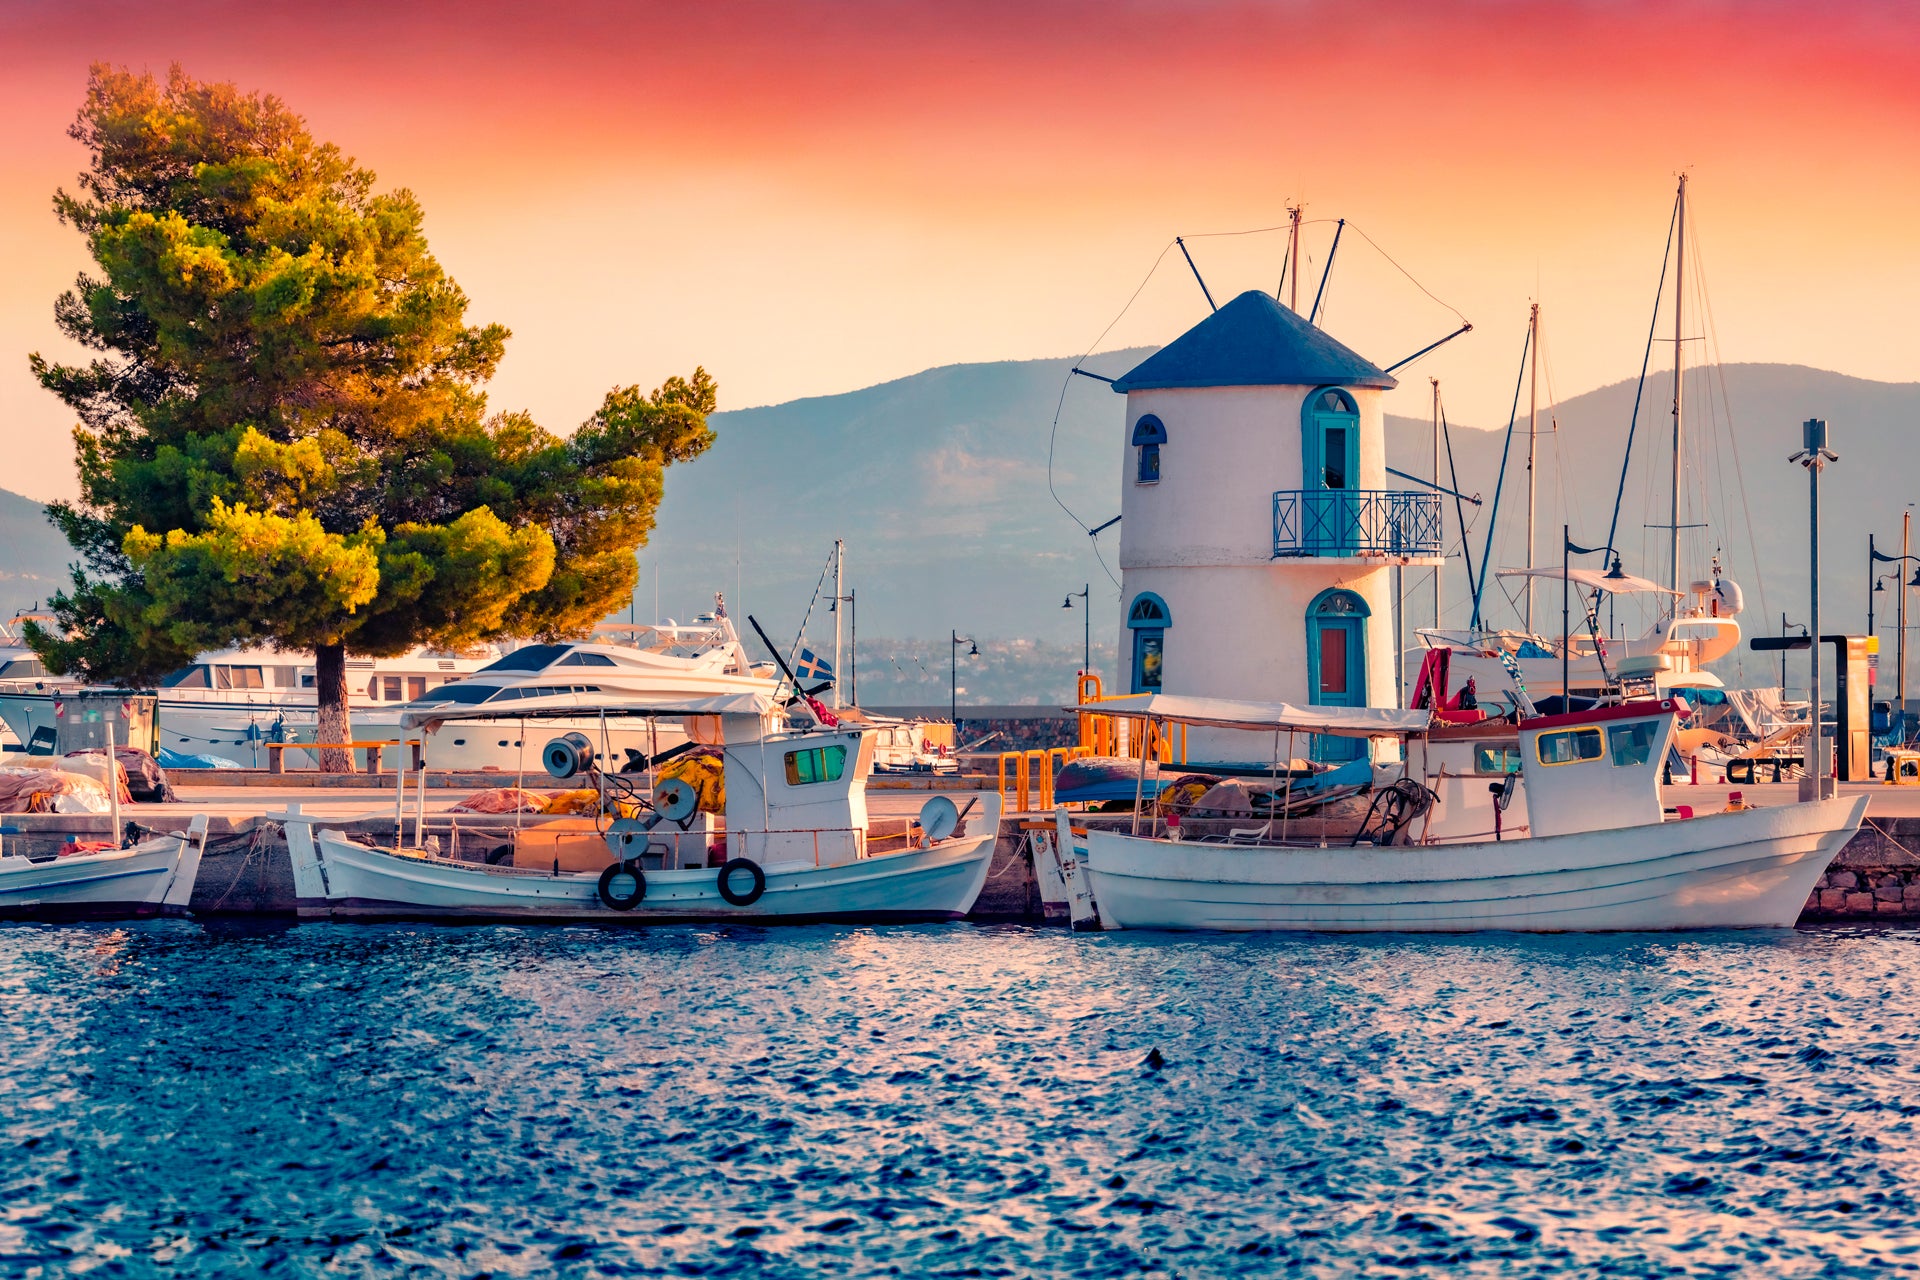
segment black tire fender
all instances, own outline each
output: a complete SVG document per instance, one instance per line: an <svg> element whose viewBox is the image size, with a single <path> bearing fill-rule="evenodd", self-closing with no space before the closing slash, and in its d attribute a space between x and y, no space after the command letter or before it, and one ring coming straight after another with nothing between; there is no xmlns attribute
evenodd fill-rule
<svg viewBox="0 0 1920 1280"><path fill-rule="evenodd" d="M750 859L739 857L730 859L720 867L716 879L718 891L724 900L735 906L748 906L758 901L766 890L766 877L761 867ZM743 871L751 876L751 888L744 893L738 893L732 886L732 878Z"/></svg>
<svg viewBox="0 0 1920 1280"><path fill-rule="evenodd" d="M617 911L628 911L633 909L644 899L647 889L644 873L636 863L630 861L611 863L600 875L597 888L598 897L605 907ZM617 882L630 876L634 886L630 893L623 893L617 887Z"/></svg>

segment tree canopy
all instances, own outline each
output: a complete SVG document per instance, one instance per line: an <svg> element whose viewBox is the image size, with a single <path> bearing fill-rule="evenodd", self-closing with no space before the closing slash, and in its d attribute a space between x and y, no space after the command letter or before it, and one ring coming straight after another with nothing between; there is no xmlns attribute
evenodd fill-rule
<svg viewBox="0 0 1920 1280"><path fill-rule="evenodd" d="M492 637L580 635L627 598L663 492L664 467L694 457L709 445L716 386L702 368L651 391L616 387L581 428L561 438L522 413L489 413L484 392L511 335L501 325L467 323L468 299L428 250L422 207L408 190L377 191L374 177L272 96L192 79L175 66L163 84L151 75L96 64L71 135L92 153L76 192L55 194L56 214L85 235L94 264L54 305L60 331L98 354L82 365L30 357L34 376L75 411L80 500L53 505L52 517L82 556L70 590L53 601L59 629L32 629L30 640L52 669L100 680L147 682L209 648L246 642L317 651L324 706L330 671L346 651L387 656L423 644L452 649Z"/></svg>

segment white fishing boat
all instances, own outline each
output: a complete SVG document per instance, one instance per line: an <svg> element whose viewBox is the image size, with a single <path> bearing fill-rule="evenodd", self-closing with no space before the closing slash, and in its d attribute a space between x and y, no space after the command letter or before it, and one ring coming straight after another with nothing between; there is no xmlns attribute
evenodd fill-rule
<svg viewBox="0 0 1920 1280"><path fill-rule="evenodd" d="M875 752L870 733L834 724L830 716L802 731L785 730L775 699L762 690L691 698L600 696L599 714L646 718L711 718L723 742L724 828L715 828L690 784L601 770L605 744L574 732L548 742L541 758L556 778L583 772L600 793L600 814L590 831L569 840L540 825L520 831L497 864L466 862L416 849L361 845L294 809L285 814L300 914L310 918L420 918L618 922L737 920L758 922L941 920L966 915L985 884L997 834L1001 802L996 794L931 798L916 822L886 833L867 817L866 788ZM551 692L521 698L517 713L532 722L582 717L581 694ZM407 728L456 723L480 713L483 704L408 713Z"/></svg>
<svg viewBox="0 0 1920 1280"><path fill-rule="evenodd" d="M1272 825L1202 840L1158 831L1074 830L1061 812L1057 847L1074 862L1064 879L1070 892L1082 875L1087 905L1104 928L1357 931L1560 931L1791 927L1817 880L1859 826L1868 803L1862 796L1700 815L1662 810L1660 768L1684 705L1672 699L1651 699L1520 721L1515 730L1518 776L1503 777L1510 761L1499 748L1488 779L1462 788L1449 815L1443 798L1402 770L1402 809L1387 820L1367 822L1347 840L1290 841ZM1107 703L1102 712L1154 720L1287 734L1304 732L1423 741L1429 733L1428 711L1362 712L1340 723L1325 709L1145 695ZM1524 820L1501 824L1519 787L1525 790Z"/></svg>
<svg viewBox="0 0 1920 1280"><path fill-rule="evenodd" d="M98 852L34 858L12 853L0 857L0 918L101 918L186 913L207 839L208 818L197 814L186 831L163 833L129 847Z"/></svg>

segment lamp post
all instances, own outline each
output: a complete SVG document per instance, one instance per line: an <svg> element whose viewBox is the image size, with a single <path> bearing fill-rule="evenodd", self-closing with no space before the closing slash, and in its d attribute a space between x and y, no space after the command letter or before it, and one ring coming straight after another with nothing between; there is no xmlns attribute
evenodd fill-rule
<svg viewBox="0 0 1920 1280"><path fill-rule="evenodd" d="M1067 593L1062 608L1073 609L1073 600L1077 597L1082 600L1083 622L1083 665L1081 671L1083 676L1090 671L1090 583L1083 586L1082 593Z"/></svg>
<svg viewBox="0 0 1920 1280"><path fill-rule="evenodd" d="M1806 758L1806 776L1801 783L1800 796L1802 801L1825 799L1832 793L1821 721L1821 674L1819 562L1819 478L1826 464L1838 460L1838 455L1828 447L1828 427L1823 419L1808 419L1803 424L1803 448L1788 459L1805 467L1809 476L1809 541L1811 598L1810 615L1810 730Z"/></svg>
<svg viewBox="0 0 1920 1280"><path fill-rule="evenodd" d="M1869 635L1873 635L1873 595L1884 590L1886 581L1893 580L1899 588L1898 629L1896 651L1896 711L1900 718L1899 729L1901 740L1905 740L1907 593L1912 586L1920 583L1920 568L1916 568L1913 582L1904 581L1899 568L1884 574L1875 575L1875 566L1881 562L1902 566L1910 560L1920 567L1920 556L1906 554L1911 511L1903 513L1902 555L1879 552L1870 533L1870 548Z"/></svg>
<svg viewBox="0 0 1920 1280"><path fill-rule="evenodd" d="M957 713L957 668L958 646L963 643L970 645L968 657L978 656L979 652L976 641L969 637L961 637L954 630L951 634L950 661L950 720L956 727L956 753L958 748Z"/></svg>

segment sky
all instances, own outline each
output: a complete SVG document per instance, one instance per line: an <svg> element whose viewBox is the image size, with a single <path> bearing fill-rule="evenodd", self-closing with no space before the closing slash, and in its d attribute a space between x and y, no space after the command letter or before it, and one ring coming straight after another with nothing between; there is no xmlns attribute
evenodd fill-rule
<svg viewBox="0 0 1920 1280"><path fill-rule="evenodd" d="M280 95L322 136L423 201L434 252L472 298L470 318L514 331L491 400L568 431L612 388L708 367L728 409L848 390L946 363L1061 355L1169 340L1206 314L1206 301L1172 241L1182 235L1214 298L1279 285L1285 237L1271 230L1304 203L1302 307L1317 288L1337 219L1348 219L1320 315L1330 332L1384 366L1470 321L1475 330L1406 369L1389 409L1425 416L1436 376L1454 422L1505 424L1530 302L1541 302L1550 391L1564 397L1638 372L1678 174L1689 172L1704 336L1720 359L1798 362L1884 381L1920 381L1909 308L1920 293L1920 9L1892 4L1210 2L1206 0L635 4L490 2L0 0L0 428L11 446L0 485L42 499L73 494L67 411L28 376L27 353L73 357L51 323L53 299L87 264L80 237L54 219L50 199L85 163L66 135L93 60L236 82Z"/></svg>

